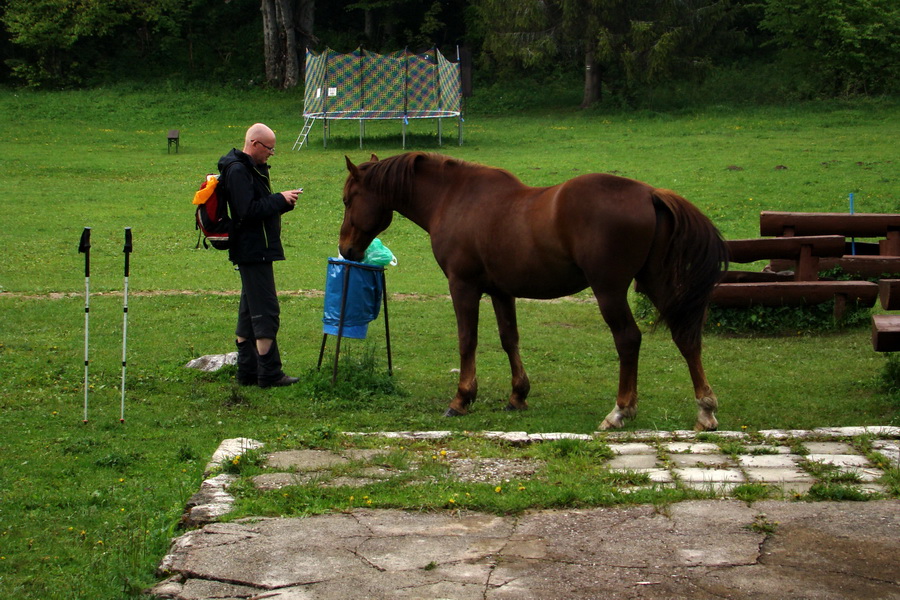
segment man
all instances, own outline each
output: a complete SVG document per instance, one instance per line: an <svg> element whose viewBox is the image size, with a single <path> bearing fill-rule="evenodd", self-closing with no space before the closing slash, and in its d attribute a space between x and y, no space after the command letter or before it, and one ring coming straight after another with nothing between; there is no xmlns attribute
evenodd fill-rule
<svg viewBox="0 0 900 600"><path fill-rule="evenodd" d="M292 385L299 380L284 373L277 343L277 334L280 323L280 310L274 279L273 262L285 259L281 239L281 215L293 209L301 189L272 194L267 161L275 152L276 137L272 129L260 122L247 129L242 152L234 148L219 160L220 184L229 206L233 227L230 237L229 258L239 271L242 285L236 331L236 342L238 350L237 379L241 385L258 385L263 388Z"/></svg>

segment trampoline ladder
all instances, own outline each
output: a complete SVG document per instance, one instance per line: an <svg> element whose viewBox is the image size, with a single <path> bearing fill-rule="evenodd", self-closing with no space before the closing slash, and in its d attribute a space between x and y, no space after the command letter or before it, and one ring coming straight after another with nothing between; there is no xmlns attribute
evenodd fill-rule
<svg viewBox="0 0 900 600"><path fill-rule="evenodd" d="M303 145L307 139L309 133L314 124L316 117L312 116L308 116L300 133L293 147L293 150L298 150L303 147Z"/></svg>

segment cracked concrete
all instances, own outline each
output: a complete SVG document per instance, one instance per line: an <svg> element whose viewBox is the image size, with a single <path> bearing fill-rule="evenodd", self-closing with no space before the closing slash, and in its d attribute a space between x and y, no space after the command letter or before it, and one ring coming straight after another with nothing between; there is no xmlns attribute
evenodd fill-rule
<svg viewBox="0 0 900 600"><path fill-rule="evenodd" d="M159 569L171 577L153 590L158 597L197 600L230 598L296 600L427 598L459 600L633 598L757 599L774 598L844 599L849 598L900 598L900 507L898 501L793 503L766 501L749 506L734 499L677 502L661 512L650 505L561 511L533 511L513 518L465 512L418 513L363 509L311 518L255 519L209 525L181 536Z"/></svg>

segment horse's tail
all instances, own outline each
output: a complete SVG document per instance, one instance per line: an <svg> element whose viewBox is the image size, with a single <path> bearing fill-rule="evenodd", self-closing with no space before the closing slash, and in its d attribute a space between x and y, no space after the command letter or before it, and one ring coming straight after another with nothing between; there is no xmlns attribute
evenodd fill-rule
<svg viewBox="0 0 900 600"><path fill-rule="evenodd" d="M728 265L728 248L717 228L698 208L671 190L655 189L653 193L654 203L658 211L668 212L671 217L671 233L667 245L660 249L664 257L658 275L662 276L665 293L658 293L653 299L662 320L667 324L675 341L689 346L699 344L710 297L715 286L720 280Z"/></svg>

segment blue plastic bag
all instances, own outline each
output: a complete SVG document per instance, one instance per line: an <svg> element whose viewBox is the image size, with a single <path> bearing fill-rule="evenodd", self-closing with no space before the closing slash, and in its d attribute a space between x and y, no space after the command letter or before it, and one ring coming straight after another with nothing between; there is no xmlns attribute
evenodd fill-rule
<svg viewBox="0 0 900 600"><path fill-rule="evenodd" d="M368 264L380 266L396 266L397 260L393 253L383 244L379 238L375 238L366 250L362 262Z"/></svg>
<svg viewBox="0 0 900 600"><path fill-rule="evenodd" d="M369 323L379 316L383 293L382 280L383 270L373 270L369 268L356 268L352 266L364 264L333 258L328 260L328 267L326 280L323 325L323 332L330 335L338 335L341 321L341 303L344 286L345 270L349 269L346 302L344 308L342 337L365 339Z"/></svg>

